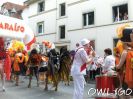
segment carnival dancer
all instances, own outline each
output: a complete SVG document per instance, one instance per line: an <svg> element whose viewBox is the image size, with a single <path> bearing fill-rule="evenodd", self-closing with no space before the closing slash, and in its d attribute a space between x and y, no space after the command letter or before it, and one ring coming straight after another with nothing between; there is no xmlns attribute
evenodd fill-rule
<svg viewBox="0 0 133 99"><path fill-rule="evenodd" d="M74 82L74 94L73 99L83 99L84 86L85 82L84 76L84 72L86 69L86 64L90 64L92 61L92 57L88 58L88 56L86 50L87 49L90 47L90 41L86 39L83 39L81 42L81 43L83 47L80 47L79 50L78 48L74 57L74 59L71 70L71 74L73 78Z"/></svg>
<svg viewBox="0 0 133 99"><path fill-rule="evenodd" d="M5 91L5 85L4 87L5 83L5 78L4 67L4 63L6 56L6 52L4 48L4 40L1 36L0 38L0 72L2 83L2 90Z"/></svg>
<svg viewBox="0 0 133 99"><path fill-rule="evenodd" d="M16 81L15 85L18 86L19 84L19 76L21 71L20 66L19 64L23 62L24 60L24 56L19 48L18 51L15 55L13 65L13 69Z"/></svg>
<svg viewBox="0 0 133 99"><path fill-rule="evenodd" d="M4 69L6 76L6 80L10 81L8 80L10 80L11 72L11 60L10 55L8 50L9 44L9 42L8 42L5 47L6 53L6 57L4 63Z"/></svg>
<svg viewBox="0 0 133 99"><path fill-rule="evenodd" d="M11 71L10 80L12 83L15 79L13 66L14 62L15 54L16 52L12 50L14 49L8 49L9 54L11 61Z"/></svg>
<svg viewBox="0 0 133 99"><path fill-rule="evenodd" d="M115 56L115 65L118 66L119 63L120 62L121 55L123 51L124 50L122 42L120 40L117 42L116 47L114 48L114 56ZM119 72L116 73L118 74L119 80L120 81L120 85L119 88L122 88L123 77L124 78L124 68L125 66L123 66L123 68L121 68L121 70L119 70ZM125 64L124 64L125 65Z"/></svg>
<svg viewBox="0 0 133 99"><path fill-rule="evenodd" d="M9 82L11 75L11 59L8 52L6 52L6 57L4 63L4 69L6 76L6 80L8 80Z"/></svg>
<svg viewBox="0 0 133 99"><path fill-rule="evenodd" d="M49 80L53 82L53 87L52 88L56 87L55 88L55 92L56 91L58 90L59 76L60 65L60 61L59 58L60 60L59 53L55 50L55 46L54 43L44 40L42 43L45 45L46 50L46 54L48 57L49 58L48 63L48 71L46 73L46 77L45 90L48 90L48 82Z"/></svg>
<svg viewBox="0 0 133 99"><path fill-rule="evenodd" d="M132 89L132 93L129 95L133 95L133 50L132 46L133 46L131 42L132 42L133 42L132 39L133 41L133 37L132 34L133 36L132 30L133 32L133 28L128 28L124 27L122 33L121 31L121 35L120 32L118 36L120 38L123 44L124 49L121 56L120 61L121 62L117 65L116 69L117 67L117 71L120 71L118 70L124 67L122 66L125 66L125 70L123 71L125 71L122 85L123 89L127 90L128 88ZM128 99L131 98L127 96L125 97L124 98L124 99ZM122 36L119 36L120 35Z"/></svg>
<svg viewBox="0 0 133 99"><path fill-rule="evenodd" d="M40 66L41 60L42 58L40 54L39 55L36 49L32 49L30 55L29 54L28 65L27 63L29 70L29 81L28 88L32 87L31 86L31 82L33 74L35 74L36 80L37 78L37 86L39 86L39 82L38 81L39 81L38 76L38 67Z"/></svg>
<svg viewBox="0 0 133 99"><path fill-rule="evenodd" d="M65 83L65 85L69 85L70 81L70 75L71 61L72 61L71 58L70 53L67 49L66 47L62 47L60 50L60 59L59 57L60 61L60 67L59 71L61 80L63 80Z"/></svg>
<svg viewBox="0 0 133 99"><path fill-rule="evenodd" d="M46 73L48 70L48 66L47 68L49 58L44 54L42 54L42 56L41 67L40 65L38 72L39 70L39 80L44 81L46 77Z"/></svg>

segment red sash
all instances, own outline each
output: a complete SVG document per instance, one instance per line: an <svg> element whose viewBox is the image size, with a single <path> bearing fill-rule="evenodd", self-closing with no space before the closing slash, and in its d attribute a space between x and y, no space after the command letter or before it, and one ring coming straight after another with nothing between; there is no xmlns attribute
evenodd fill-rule
<svg viewBox="0 0 133 99"><path fill-rule="evenodd" d="M81 72L86 69L86 63L85 63L81 66L80 71Z"/></svg>
<svg viewBox="0 0 133 99"><path fill-rule="evenodd" d="M86 69L86 63L85 63L81 66L80 71L81 72ZM77 49L76 52L80 49L84 47L81 47ZM76 53L75 52L75 54L76 54Z"/></svg>

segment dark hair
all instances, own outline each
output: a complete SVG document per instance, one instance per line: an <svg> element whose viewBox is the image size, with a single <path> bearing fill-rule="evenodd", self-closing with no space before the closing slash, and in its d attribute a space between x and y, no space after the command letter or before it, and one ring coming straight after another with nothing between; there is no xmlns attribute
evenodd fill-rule
<svg viewBox="0 0 133 99"><path fill-rule="evenodd" d="M123 38L122 36L121 41L126 42L131 42L130 34L133 32L133 29L124 29L123 32Z"/></svg>
<svg viewBox="0 0 133 99"><path fill-rule="evenodd" d="M61 47L60 51L60 55L61 54L67 51L67 48L65 47Z"/></svg>
<svg viewBox="0 0 133 99"><path fill-rule="evenodd" d="M37 50L36 49L32 49L30 54L32 55L33 54L37 54Z"/></svg>
<svg viewBox="0 0 133 99"><path fill-rule="evenodd" d="M109 55L112 55L112 50L109 48L108 48L104 50L105 53Z"/></svg>
<svg viewBox="0 0 133 99"><path fill-rule="evenodd" d="M76 43L76 47L79 47L81 45L78 43Z"/></svg>

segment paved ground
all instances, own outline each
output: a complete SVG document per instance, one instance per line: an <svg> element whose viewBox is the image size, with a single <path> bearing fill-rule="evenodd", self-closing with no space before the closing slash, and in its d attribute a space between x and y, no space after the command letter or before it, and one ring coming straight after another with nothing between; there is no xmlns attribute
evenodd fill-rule
<svg viewBox="0 0 133 99"><path fill-rule="evenodd" d="M6 92L2 92L2 89L0 92L0 99L72 99L73 93L73 83L71 82L70 86L66 86L61 82L59 85L59 89L56 93L52 88L49 89L49 91L44 91L44 86L41 84L38 88L36 85L36 81L34 80L33 79L32 88L27 88L28 82L28 81L26 78L23 83L21 81L20 86L15 86L15 84L11 82L6 82ZM95 98L90 98L87 94L87 93L89 89L90 88L94 88L95 86L95 84L87 84L85 87L84 95L84 99L93 99ZM1 81L0 84L1 86ZM48 86L50 87L52 86Z"/></svg>

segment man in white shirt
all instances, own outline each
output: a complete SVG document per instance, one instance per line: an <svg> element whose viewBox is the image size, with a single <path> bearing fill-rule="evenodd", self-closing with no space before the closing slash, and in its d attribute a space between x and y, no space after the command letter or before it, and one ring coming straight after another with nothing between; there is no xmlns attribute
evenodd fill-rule
<svg viewBox="0 0 133 99"><path fill-rule="evenodd" d="M73 78L74 82L74 94L73 99L83 99L84 85L85 82L84 75L85 72L83 71L86 71L86 67L84 68L80 68L84 65L82 64L89 64L92 62L92 57L90 58L89 59L87 53L85 49L89 48L90 46L90 41L86 39L84 39L81 41L81 45L84 47L79 47L76 51L76 53L74 57L74 59L71 70L71 74ZM88 65L85 65L86 66Z"/></svg>

